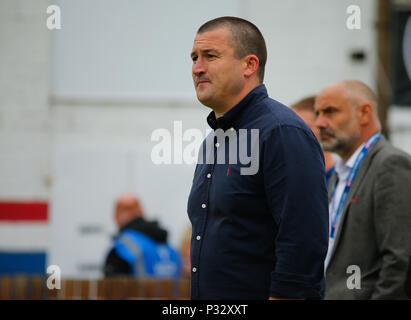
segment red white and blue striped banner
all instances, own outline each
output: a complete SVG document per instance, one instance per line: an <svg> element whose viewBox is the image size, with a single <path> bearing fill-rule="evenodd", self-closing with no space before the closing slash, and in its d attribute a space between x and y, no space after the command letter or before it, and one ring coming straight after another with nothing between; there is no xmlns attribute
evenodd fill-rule
<svg viewBox="0 0 411 320"><path fill-rule="evenodd" d="M2 200L0 203L0 275L21 273L30 274L44 274L46 271L46 253L48 246L48 202L44 201L8 201Z"/></svg>

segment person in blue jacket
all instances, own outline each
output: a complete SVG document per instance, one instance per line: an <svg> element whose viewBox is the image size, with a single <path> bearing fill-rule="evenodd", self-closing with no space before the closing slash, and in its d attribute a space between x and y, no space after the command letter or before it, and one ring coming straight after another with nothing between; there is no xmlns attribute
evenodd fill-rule
<svg viewBox="0 0 411 320"><path fill-rule="evenodd" d="M118 198L115 211L115 219L119 229L119 233L114 237L112 247L107 256L104 267L104 273L106 277L113 276L128 276L142 278L176 278L180 277L181 269L181 260L178 252L167 243L167 231L160 227L156 221L147 221L143 216L143 211L139 201L132 193L125 193Z"/></svg>

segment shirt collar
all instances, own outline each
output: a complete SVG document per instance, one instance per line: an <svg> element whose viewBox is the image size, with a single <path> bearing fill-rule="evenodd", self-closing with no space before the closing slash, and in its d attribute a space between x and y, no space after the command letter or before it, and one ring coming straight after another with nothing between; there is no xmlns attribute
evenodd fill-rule
<svg viewBox="0 0 411 320"><path fill-rule="evenodd" d="M252 90L236 105L228 111L221 117L217 119L213 110L207 117L207 121L210 127L215 130L220 128L226 130L233 126L236 130L235 126L244 110L253 105L258 99L264 98L268 96L266 88L263 83Z"/></svg>
<svg viewBox="0 0 411 320"><path fill-rule="evenodd" d="M362 143L345 163L342 159L338 159L335 166L335 170L340 178L344 172L349 172L353 167L357 158L363 147L365 143Z"/></svg>

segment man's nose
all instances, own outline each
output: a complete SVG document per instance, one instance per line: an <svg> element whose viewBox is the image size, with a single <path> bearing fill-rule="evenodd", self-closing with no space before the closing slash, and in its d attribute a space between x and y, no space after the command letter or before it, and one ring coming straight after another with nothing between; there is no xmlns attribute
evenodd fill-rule
<svg viewBox="0 0 411 320"><path fill-rule="evenodd" d="M326 121L323 116L319 115L318 115L314 123L314 126L320 129L323 128L327 128L328 126L328 125Z"/></svg>
<svg viewBox="0 0 411 320"><path fill-rule="evenodd" d="M202 74L206 72L206 65L204 60L199 57L193 64L192 71L194 75L198 75Z"/></svg>

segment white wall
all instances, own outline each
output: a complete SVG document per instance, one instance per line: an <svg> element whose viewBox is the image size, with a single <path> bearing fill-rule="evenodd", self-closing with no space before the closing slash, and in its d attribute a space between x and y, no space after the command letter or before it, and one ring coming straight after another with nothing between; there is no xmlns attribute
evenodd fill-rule
<svg viewBox="0 0 411 320"><path fill-rule="evenodd" d="M53 54L52 73L53 79L52 88L53 94L60 96L129 96L133 97L184 96L194 97L190 72L191 60L190 56L193 38L198 27L204 22L218 15L239 15L241 0L211 0L206 3L188 0L169 1L159 0L128 0L106 1L92 0L85 1L79 0L59 0L55 2L60 6L63 13L63 28L58 32L53 33Z"/></svg>
<svg viewBox="0 0 411 320"><path fill-rule="evenodd" d="M247 1L249 19L257 24L265 37L268 51L268 60L266 70L266 83L272 96L278 100L289 105L305 96L316 94L323 87L331 82L349 78L354 78L365 82L373 88L375 84L376 42L376 36L374 27L376 18L376 1L368 0L353 1L349 0L324 0L302 1L298 0L280 1L261 0L259 1ZM348 17L347 8L351 3L359 6L361 10L361 30L349 30L346 26L346 21ZM367 56L365 61L356 63L351 60L350 55L353 50L363 50Z"/></svg>
<svg viewBox="0 0 411 320"><path fill-rule="evenodd" d="M48 1L1 0L0 5L0 201L22 200L48 201L50 193L50 119L48 100L49 94L49 63L50 59L49 40L49 33L45 26L46 13L44 9ZM17 223L0 222L0 251L47 251L50 241L48 224L44 222L28 223L21 222Z"/></svg>
<svg viewBox="0 0 411 320"><path fill-rule="evenodd" d="M115 198L120 192L131 190L140 196L147 218L156 219L169 231L171 244L179 246L183 232L189 223L186 211L187 200L195 165L180 164L154 165L151 159L151 151L156 142L151 140L151 133L158 128L166 128L173 134L173 121L182 121L184 130L193 127L206 129L205 118L208 112L205 108L182 107L106 106L55 105L53 111L56 125L54 129L52 149L53 168L52 219L51 223L53 238L51 246L51 260L53 264L65 265L66 273L76 275L85 264L91 270L81 274L91 277L96 275L95 270L103 258L109 245L110 235L114 233L113 208ZM80 232L84 227L90 227L96 231L89 233Z"/></svg>
<svg viewBox="0 0 411 320"><path fill-rule="evenodd" d="M46 6L47 1L21 1L6 0L0 2L0 126L0 198L6 198L23 197L37 199L47 199L49 195L48 181L50 159L49 154L50 143L49 138L50 124L48 100L49 92L49 34L44 23L37 23L45 21L46 14L42 7Z"/></svg>
<svg viewBox="0 0 411 320"><path fill-rule="evenodd" d="M390 140L393 145L411 154L411 107L405 107L393 106L389 109L388 116L388 126L390 129Z"/></svg>

